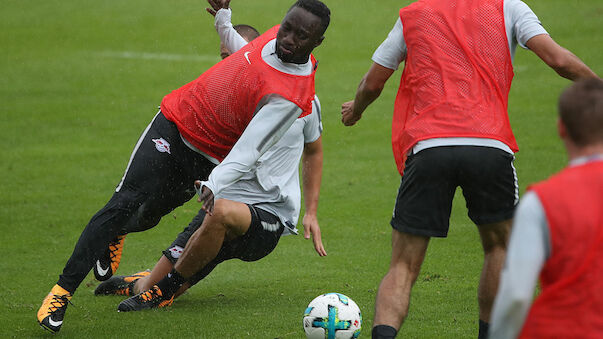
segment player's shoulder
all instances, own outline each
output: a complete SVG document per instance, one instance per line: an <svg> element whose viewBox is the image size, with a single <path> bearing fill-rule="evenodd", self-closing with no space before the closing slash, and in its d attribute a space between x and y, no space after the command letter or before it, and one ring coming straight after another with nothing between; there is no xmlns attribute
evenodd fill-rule
<svg viewBox="0 0 603 339"><path fill-rule="evenodd" d="M505 13L509 13L513 15L513 16L520 17L524 14L527 13L532 13L532 10L530 8L524 1L520 0L504 0L504 6L503 6Z"/></svg>

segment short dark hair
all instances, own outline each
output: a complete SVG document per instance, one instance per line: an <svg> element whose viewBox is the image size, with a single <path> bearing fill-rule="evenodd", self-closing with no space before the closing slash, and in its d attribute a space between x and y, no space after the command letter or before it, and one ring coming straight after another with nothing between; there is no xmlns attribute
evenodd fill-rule
<svg viewBox="0 0 603 339"><path fill-rule="evenodd" d="M559 113L561 122L565 125L569 137L577 146L582 147L593 144L603 143L603 80L599 78L590 78L577 81L566 89L561 95L559 101Z"/></svg>
<svg viewBox="0 0 603 339"><path fill-rule="evenodd" d="M233 26L234 29L249 42L261 35L260 34L259 31L253 27L249 25L243 24L238 24Z"/></svg>
<svg viewBox="0 0 603 339"><path fill-rule="evenodd" d="M290 7L289 11L294 8L298 7L302 8L319 17L321 21L321 26L322 30L321 35L325 32L330 22L330 15L331 13L329 8L322 2L318 0L298 0Z"/></svg>

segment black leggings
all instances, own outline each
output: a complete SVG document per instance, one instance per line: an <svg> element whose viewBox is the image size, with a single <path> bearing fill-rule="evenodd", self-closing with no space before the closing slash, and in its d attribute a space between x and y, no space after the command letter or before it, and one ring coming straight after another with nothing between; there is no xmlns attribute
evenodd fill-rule
<svg viewBox="0 0 603 339"><path fill-rule="evenodd" d="M194 180L206 180L215 165L200 154L192 150L183 142L176 126L165 118L160 111L143 133L134 149L124 176L108 203L94 215L83 231L57 283L72 294L92 268L97 258L104 253L110 241L120 234L147 230L157 225L162 217L191 199L195 195Z"/></svg>
<svg viewBox="0 0 603 339"><path fill-rule="evenodd" d="M224 241L217 256L198 272L188 279L189 284L194 285L211 273L215 267L226 260L237 259L248 262L260 260L272 252L277 245L284 230L284 227L275 215L252 205L248 205L251 215L251 223L249 228L245 234L230 241ZM162 252L174 265L176 263L188 241L191 237L201 226L205 217L205 212L201 209L198 214L184 230L179 234L170 247ZM266 229L262 226L262 222L278 225L278 227L271 229Z"/></svg>

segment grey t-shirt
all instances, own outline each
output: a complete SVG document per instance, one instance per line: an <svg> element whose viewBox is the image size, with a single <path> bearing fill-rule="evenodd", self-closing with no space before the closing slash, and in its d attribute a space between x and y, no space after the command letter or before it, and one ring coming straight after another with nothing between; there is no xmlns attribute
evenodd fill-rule
<svg viewBox="0 0 603 339"><path fill-rule="evenodd" d="M299 176L299 163L306 143L310 143L317 140L321 136L322 126L320 112L320 102L315 95L312 113L302 118L298 118L280 139L280 140L261 156L251 171L246 173L233 184L225 188L216 195L216 199L222 198L245 203L252 204L276 215L286 227L284 234L295 233L301 207L301 198Z"/></svg>

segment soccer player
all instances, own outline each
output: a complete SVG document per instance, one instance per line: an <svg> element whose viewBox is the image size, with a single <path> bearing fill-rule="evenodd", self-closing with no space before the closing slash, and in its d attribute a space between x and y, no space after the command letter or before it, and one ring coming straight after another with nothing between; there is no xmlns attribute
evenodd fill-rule
<svg viewBox="0 0 603 339"><path fill-rule="evenodd" d="M118 311L134 311L171 305L175 295L207 276L217 264L229 259L236 258L246 261L260 260L274 249L284 229L294 233L299 207L299 194L297 167L301 153L290 152L292 147L301 151L303 143L300 137L306 134L304 125L313 126L298 118L293 126L265 157L256 170L241 180L232 182L229 187L216 196L214 206L214 188L227 179L229 173L223 170L228 163L236 163L254 149L241 147L232 151L211 173L208 181L196 183L198 189L204 188L206 194L200 194L199 200L205 203L198 216L179 237L168 251L164 252L165 257L148 277L139 283L139 288L145 286L145 290L119 304ZM310 212L304 218L308 217L310 230L314 230L314 243L317 253L323 257L326 253L319 236L320 232L316 218L316 208L322 161L322 151L320 140L317 145L310 145L309 149L314 155L312 163L305 162L304 170L306 202ZM105 284L109 292L118 287L117 293L133 294L138 274ZM319 119L320 113L320 104L316 100L312 115ZM217 10L216 21L222 16L230 13L228 8ZM166 261L170 256L174 265L166 265ZM310 234L306 228L306 238ZM218 30L221 37L225 35ZM227 45L228 50L234 48Z"/></svg>
<svg viewBox="0 0 603 339"><path fill-rule="evenodd" d="M322 243L316 215L322 169L322 153L320 104L317 96L313 103L313 111L309 116L296 120L292 126L279 141L259 159L261 167L246 175L227 189L221 198L245 204L259 216L268 216L270 220L252 220L250 228L245 235L231 241L224 241L217 257L204 267L185 283L175 295L176 297L205 277L220 263L226 260L236 258L248 261L258 260L267 255L276 247L282 231L284 235L297 233L295 226L298 218L300 193L299 188L298 164L303 153L302 172L306 210L303 220L305 238L309 238L312 233L315 249L319 255L324 256L326 252ZM206 215L205 211L201 211L165 251L151 272L144 271L128 276L114 276L100 284L94 292L98 295L114 294L132 296L152 288L159 280L169 273L180 256L189 238L201 225ZM214 12L216 29L222 41L221 50L227 52L223 57L245 46L239 25L233 27L230 23L231 11L227 8L215 8ZM275 220L275 215L279 221L279 227L273 231L259 229L258 222ZM275 182L274 175L283 179ZM269 192L282 192L275 195ZM267 173L273 178L266 178Z"/></svg>
<svg viewBox="0 0 603 339"><path fill-rule="evenodd" d="M500 288L494 304L490 338L603 338L603 253L603 81L599 79L588 79L576 82L562 93L559 100L559 112L558 131L568 153L569 166L556 175L547 180L532 186L522 199L515 215L506 261L501 277ZM530 310L535 286L540 273L541 290Z"/></svg>
<svg viewBox="0 0 603 339"><path fill-rule="evenodd" d="M321 177L322 155L320 109L319 98L315 98L313 112L308 116L296 120L292 126L279 141L258 160L262 165L223 191L217 203L241 207L226 209L224 218L235 220L244 219L244 223L251 222L247 225L240 225L246 229L243 234L224 241L216 257L187 280L175 294L176 297L208 275L217 265L226 260L237 258L246 261L256 261L271 253L276 246L281 235L297 234L296 226L300 208L300 198L298 164L303 153L302 173L306 211L303 220L305 238L309 238L312 233L315 250L322 256L326 255L322 241L316 215ZM164 252L151 272L141 272L128 276L113 276L99 285L94 292L98 295L114 294L132 296L150 289L169 272L180 257L189 239L208 217L203 209ZM145 307L152 307L156 299L149 299ZM272 224L276 227L266 227ZM246 204L249 209L243 208Z"/></svg>
<svg viewBox="0 0 603 339"><path fill-rule="evenodd" d="M354 125L367 107L380 95L384 85L403 60L404 68L395 104L392 131L392 145L397 166L402 177L392 220L392 256L389 270L381 282L376 299L373 338L394 338L407 315L411 289L419 273L430 238L447 236L452 200L457 186L461 187L467 203L469 217L477 225L484 253L484 262L478 290L480 339L485 337L506 249L514 209L518 199L516 173L513 166L514 153L518 150L507 115L508 95L513 75L513 59L517 45L528 48L562 76L571 79L596 76L591 69L570 52L553 41L529 7L519 0L420 0L400 10L395 26L373 55L374 62L360 83L354 101L342 104L342 122L347 126Z"/></svg>
<svg viewBox="0 0 603 339"><path fill-rule="evenodd" d="M222 14L223 18L219 20L215 20L215 24L221 39L234 48L239 49L250 41L258 37L260 34L254 27L243 24L233 25L230 21L230 13L226 14ZM103 255L97 259L93 269L94 274L97 280L103 281L109 279L117 269L120 263L126 234L122 234L109 243L108 247ZM223 59L232 54L222 41L220 44L220 56ZM209 0L211 4L214 1Z"/></svg>
<svg viewBox="0 0 603 339"><path fill-rule="evenodd" d="M214 167L222 160L221 171L228 173L204 189L217 195L254 166L259 157L281 138L297 118L309 115L312 110L316 62L310 53L322 43L330 18L330 10L319 0L299 0L292 5L279 26L274 27L237 52L206 71L197 79L164 97L160 111L144 132L135 148L125 173L112 198L91 220L82 233L58 281L44 300L37 314L38 322L45 328L55 332L60 330L69 300L99 257L106 251L110 242L119 235L148 229L156 225L163 216L190 199L195 193L192 184L195 180L206 179ZM233 148L251 149L235 163L223 160ZM212 207L208 200L204 207Z"/></svg>

